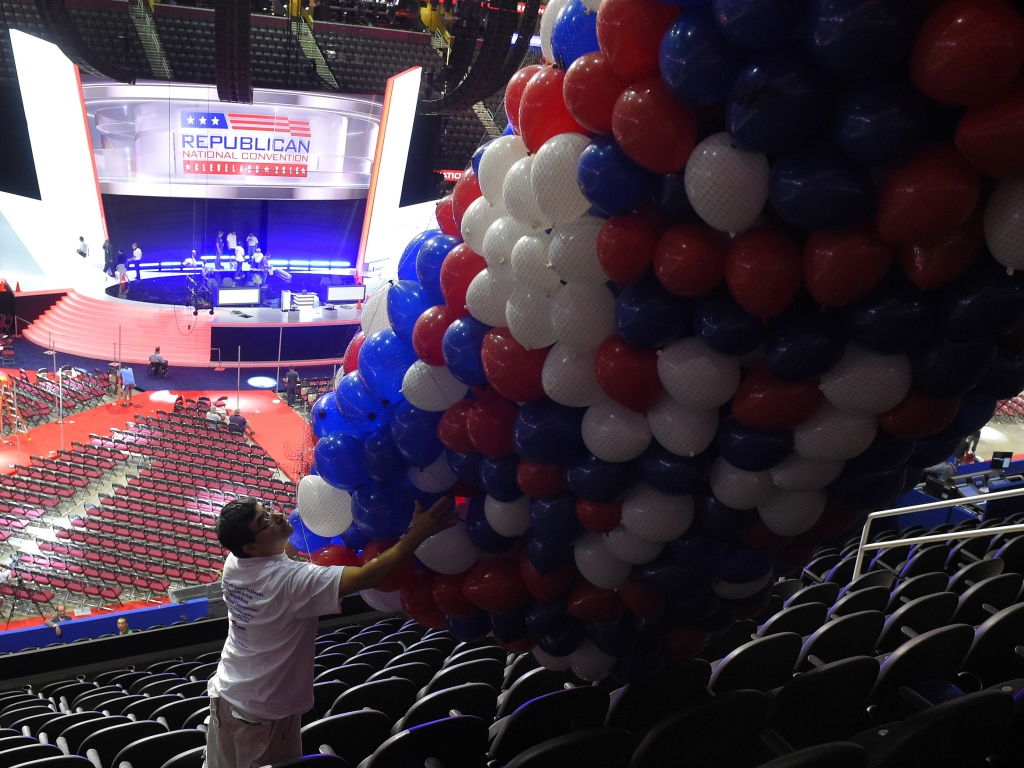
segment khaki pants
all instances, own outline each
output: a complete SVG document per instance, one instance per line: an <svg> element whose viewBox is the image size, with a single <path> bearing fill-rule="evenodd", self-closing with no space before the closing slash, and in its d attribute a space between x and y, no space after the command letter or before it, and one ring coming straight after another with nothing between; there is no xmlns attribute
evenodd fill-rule
<svg viewBox="0 0 1024 768"><path fill-rule="evenodd" d="M279 720L261 721L239 710L219 696L210 700L210 715L204 768L255 768L302 757L300 728L302 715L296 714Z"/></svg>

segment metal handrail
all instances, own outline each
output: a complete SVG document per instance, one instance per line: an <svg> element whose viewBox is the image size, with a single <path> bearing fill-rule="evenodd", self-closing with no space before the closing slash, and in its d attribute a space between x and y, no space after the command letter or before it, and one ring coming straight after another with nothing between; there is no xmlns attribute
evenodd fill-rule
<svg viewBox="0 0 1024 768"><path fill-rule="evenodd" d="M868 543L871 522L876 519L929 510L945 508L982 501L986 502L998 499L1024 496L1024 488L1015 489L988 494L973 501L963 498L925 503L911 506L878 511L869 514L862 530L852 579L858 578L861 574L865 552L887 549L898 546L911 545L995 535L1002 533L1024 532L1024 524L1016 524L935 534Z"/></svg>

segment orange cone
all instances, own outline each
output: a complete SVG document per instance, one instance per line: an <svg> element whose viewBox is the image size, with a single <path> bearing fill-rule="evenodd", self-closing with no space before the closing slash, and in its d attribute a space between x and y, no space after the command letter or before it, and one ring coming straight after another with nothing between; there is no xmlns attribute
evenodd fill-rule
<svg viewBox="0 0 1024 768"><path fill-rule="evenodd" d="M20 292L21 290L20 285L20 281L17 281L16 284L15 292Z"/></svg>

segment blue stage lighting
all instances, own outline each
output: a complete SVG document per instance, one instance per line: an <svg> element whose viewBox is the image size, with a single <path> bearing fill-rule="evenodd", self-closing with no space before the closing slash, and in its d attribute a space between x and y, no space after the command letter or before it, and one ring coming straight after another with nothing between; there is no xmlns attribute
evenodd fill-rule
<svg viewBox="0 0 1024 768"><path fill-rule="evenodd" d="M274 378L265 376L254 376L247 379L247 384L255 388L267 389L271 389L275 387L277 382Z"/></svg>

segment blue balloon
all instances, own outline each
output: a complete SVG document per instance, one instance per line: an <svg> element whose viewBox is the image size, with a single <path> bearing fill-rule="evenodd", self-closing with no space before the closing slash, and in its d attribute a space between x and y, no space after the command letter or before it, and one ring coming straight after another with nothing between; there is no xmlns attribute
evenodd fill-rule
<svg viewBox="0 0 1024 768"><path fill-rule="evenodd" d="M480 161L484 152L491 142L491 139L480 146L475 150L471 160L471 164L475 175L479 178L479 167Z"/></svg>
<svg viewBox="0 0 1024 768"><path fill-rule="evenodd" d="M838 229L852 226L873 215L875 208L875 198L873 181L866 168L849 160L834 146L823 144L814 144L790 151L778 159L772 167L769 180L769 194L772 207L783 220L795 227L805 230Z"/></svg>
<svg viewBox="0 0 1024 768"><path fill-rule="evenodd" d="M397 275L399 280L417 280L416 267L416 262L420 247L429 239L435 235L441 234L441 230L437 229L430 229L417 234L404 249L399 261L397 269Z"/></svg>
<svg viewBox="0 0 1024 768"><path fill-rule="evenodd" d="M519 461L518 456L512 455L500 458L486 457L482 460L480 474L485 489L488 495L501 502L511 502L522 498L524 494L516 482L516 473Z"/></svg>
<svg viewBox="0 0 1024 768"><path fill-rule="evenodd" d="M915 24L913 4L902 0L811 0L805 36L807 46L816 62L827 72L849 80L865 80L880 76L894 67L907 55L914 40Z"/></svg>
<svg viewBox="0 0 1024 768"><path fill-rule="evenodd" d="M656 490L668 494L675 495L693 492L707 480L714 457L714 450L709 450L691 457L674 454L662 446L656 440L652 440L651 445L636 461L641 480Z"/></svg>
<svg viewBox="0 0 1024 768"><path fill-rule="evenodd" d="M352 497L352 512L354 521L360 531L371 539L384 541L398 538L404 534L412 520L414 501L405 486L399 483L385 486L372 484L358 490Z"/></svg>
<svg viewBox="0 0 1024 768"><path fill-rule="evenodd" d="M921 468L931 467L951 457L960 443L960 438L943 441L918 440L913 453L907 462L908 467Z"/></svg>
<svg viewBox="0 0 1024 768"><path fill-rule="evenodd" d="M387 307L388 317L394 331L401 341L411 347L413 328L416 322L423 313L434 305L432 299L418 281L412 280L401 280L393 285L387 295Z"/></svg>
<svg viewBox="0 0 1024 768"><path fill-rule="evenodd" d="M1024 352L1008 348L1000 348L992 363L988 368L981 380L972 391L973 395L1001 400L1011 399L1024 390Z"/></svg>
<svg viewBox="0 0 1024 768"><path fill-rule="evenodd" d="M573 561L574 552L572 545L558 542L553 542L532 535L527 541L527 557L533 568L542 574L549 574L557 572Z"/></svg>
<svg viewBox="0 0 1024 768"><path fill-rule="evenodd" d="M518 542L518 537L506 537L496 532L487 521L484 508L485 495L479 494L471 500L465 520L467 534L474 545L483 552L496 555L507 552Z"/></svg>
<svg viewBox="0 0 1024 768"><path fill-rule="evenodd" d="M775 47L790 39L804 17L806 4L804 0L713 0L713 13L715 20L724 37L735 45L748 49L763 50Z"/></svg>
<svg viewBox="0 0 1024 768"><path fill-rule="evenodd" d="M347 530L340 535L341 542L350 549L355 552L360 552L371 540L359 530L357 525L353 522Z"/></svg>
<svg viewBox="0 0 1024 768"><path fill-rule="evenodd" d="M845 463L844 470L864 472L870 472L893 469L906 463L912 454L915 448L916 441L910 438L898 437L889 434L882 430L878 430L872 444L862 453Z"/></svg>
<svg viewBox="0 0 1024 768"><path fill-rule="evenodd" d="M924 295L899 273L885 280L866 296L843 310L843 314L846 332L850 340L861 344L881 354L897 354L906 353L917 348L927 340L935 323L933 312Z"/></svg>
<svg viewBox="0 0 1024 768"><path fill-rule="evenodd" d="M663 347L681 336L688 335L692 332L691 319L691 304L689 300L668 291L657 279L651 269L623 288L616 300L616 324L620 335L627 344L636 347Z"/></svg>
<svg viewBox="0 0 1024 768"><path fill-rule="evenodd" d="M391 437L403 457L414 467L423 468L428 466L440 457L445 448L437 437L437 426L444 412L432 412L416 408L404 400L397 408L390 426Z"/></svg>
<svg viewBox="0 0 1024 768"><path fill-rule="evenodd" d="M653 176L650 172L635 163L624 153L611 136L597 136L581 153L577 167L577 177L580 189L592 206L605 215L615 215L625 213L636 208L646 199L651 187ZM571 3L583 4L578 0L571 0Z"/></svg>
<svg viewBox="0 0 1024 768"><path fill-rule="evenodd" d="M520 609L516 611L499 613L495 612L490 613L491 628L495 638L504 643L512 643L522 638L529 630L525 620L525 609Z"/></svg>
<svg viewBox="0 0 1024 768"><path fill-rule="evenodd" d="M502 133L502 136L509 136L515 134L515 130L511 123L509 122Z"/></svg>
<svg viewBox="0 0 1024 768"><path fill-rule="evenodd" d="M363 462L363 439L344 433L337 433L319 438L314 451L314 458L319 475L331 485L351 492L369 482L370 479Z"/></svg>
<svg viewBox="0 0 1024 768"><path fill-rule="evenodd" d="M566 466L566 482L569 490L578 497L600 503L609 502L622 497L629 488L636 483L638 476L636 468L632 462L613 463L602 460L585 450Z"/></svg>
<svg viewBox="0 0 1024 768"><path fill-rule="evenodd" d="M831 86L826 76L816 69L813 62L802 46L788 45L766 52L757 54L737 76L729 93L726 109L727 130L738 147L750 152L767 153L780 152L800 144L824 123L827 118L831 99Z"/></svg>
<svg viewBox="0 0 1024 768"><path fill-rule="evenodd" d="M1024 321L1024 283L1019 274L1008 275L1003 267L992 261L985 261L964 277L951 283L943 290L944 298L940 319L946 338L950 341L975 341L994 338L1007 334Z"/></svg>
<svg viewBox="0 0 1024 768"><path fill-rule="evenodd" d="M400 400L402 383L405 373L418 359L412 348L402 342L391 328L375 332L366 340L360 349L358 357L358 371L369 394L386 405Z"/></svg>
<svg viewBox="0 0 1024 768"><path fill-rule="evenodd" d="M490 615L485 611L481 611L468 617L446 617L446 629L457 639L464 642L480 640L487 636L491 630Z"/></svg>
<svg viewBox="0 0 1024 768"><path fill-rule="evenodd" d="M578 57L599 50L596 27L597 14L588 10L581 0L570 0L560 10L551 29L550 43L555 62L558 67L566 71Z"/></svg>
<svg viewBox="0 0 1024 768"><path fill-rule="evenodd" d="M789 456L793 448L793 432L788 430L763 430L745 426L733 418L720 419L716 440L718 449L722 457L733 466L746 471L755 472L765 471L779 464Z"/></svg>
<svg viewBox="0 0 1024 768"><path fill-rule="evenodd" d="M725 543L695 532L684 536L669 543L668 549L675 563L688 570L710 570L715 568L719 561L730 553L731 547Z"/></svg>
<svg viewBox="0 0 1024 768"><path fill-rule="evenodd" d="M342 378L335 393L335 397L343 418L359 435L384 428L389 422L393 414L393 407L386 407L368 392L359 371L353 371Z"/></svg>
<svg viewBox="0 0 1024 768"><path fill-rule="evenodd" d="M834 142L847 157L866 166L888 166L907 158L927 139L929 125L933 120L933 110L927 99L916 90L908 79L901 77L850 85L837 99L832 113L831 132Z"/></svg>
<svg viewBox="0 0 1024 768"><path fill-rule="evenodd" d="M363 459L368 473L372 479L379 483L385 484L396 482L406 476L410 465L396 445L389 429L383 429L366 437L363 449Z"/></svg>
<svg viewBox="0 0 1024 768"><path fill-rule="evenodd" d="M297 510L289 514L288 519L293 528L293 532L289 538L289 542L300 552L307 553L311 553L325 546L330 542L330 538L318 536L308 529L302 521Z"/></svg>
<svg viewBox="0 0 1024 768"><path fill-rule="evenodd" d="M827 487L828 498L848 508L869 511L889 506L902 494L906 476L906 469L902 464L897 467L869 472L854 470L845 468L838 478Z"/></svg>
<svg viewBox="0 0 1024 768"><path fill-rule="evenodd" d="M545 603L537 601L531 601L525 608L524 615L525 623L530 630L539 634L557 634L571 627L576 620L568 614L565 598Z"/></svg>
<svg viewBox="0 0 1024 768"><path fill-rule="evenodd" d="M940 340L911 356L913 379L923 393L935 398L957 397L966 393L980 382L987 368L995 358L997 348L994 343L983 341L957 343Z"/></svg>
<svg viewBox="0 0 1024 768"><path fill-rule="evenodd" d="M316 400L310 412L310 422L314 433L318 438L333 433L343 431L356 431L346 421L338 405L334 392L327 392Z"/></svg>
<svg viewBox="0 0 1024 768"><path fill-rule="evenodd" d="M715 572L721 580L731 583L744 583L756 580L771 572L776 564L776 553L771 551L756 551L741 547L737 547L717 561L715 565Z"/></svg>
<svg viewBox="0 0 1024 768"><path fill-rule="evenodd" d="M697 220L697 216L693 209L686 192L684 173L679 173L668 175L656 175L652 187L652 195L659 212L667 219L674 223L680 223Z"/></svg>
<svg viewBox="0 0 1024 768"><path fill-rule="evenodd" d="M439 305L446 304L440 283L440 271L445 258L454 247L463 241L459 238L450 235L440 234L432 237L423 243L417 256L416 267L417 277L430 300L432 305Z"/></svg>
<svg viewBox="0 0 1024 768"><path fill-rule="evenodd" d="M586 625L574 619L572 624L564 631L553 634L543 634L537 635L537 644L540 649L553 656L560 657L565 657L577 650L585 639Z"/></svg>
<svg viewBox="0 0 1024 768"><path fill-rule="evenodd" d="M834 313L823 312L807 303L797 302L769 325L764 350L766 364L774 376L791 381L800 381L818 378L836 365L843 355L845 344L841 328Z"/></svg>
<svg viewBox="0 0 1024 768"><path fill-rule="evenodd" d="M568 492L553 496L532 498L530 504L531 526L536 536L551 542L569 545L586 531L576 515L576 498Z"/></svg>
<svg viewBox="0 0 1024 768"><path fill-rule="evenodd" d="M717 499L710 489L706 488L694 494L695 519L701 529L708 535L717 539L726 540L733 538L752 520L758 515L756 509L737 510L727 506Z"/></svg>
<svg viewBox="0 0 1024 768"><path fill-rule="evenodd" d="M689 8L683 12L666 32L661 41L659 58L661 77L666 86L679 101L704 106L719 103L725 99L743 62L742 55L721 33L707 8Z"/></svg>
<svg viewBox="0 0 1024 768"><path fill-rule="evenodd" d="M513 428L513 447L520 457L539 463L565 463L575 456L583 447L581 427L586 408L574 408L562 405L545 396L527 403L519 409Z"/></svg>
<svg viewBox="0 0 1024 768"><path fill-rule="evenodd" d="M586 628L586 636L599 650L610 655L618 657L628 653L634 642L636 635L636 619L629 613L614 621L598 623L589 623Z"/></svg>
<svg viewBox="0 0 1024 768"><path fill-rule="evenodd" d="M959 409L952 422L937 433L930 435L928 439L932 441L941 441L955 439L961 439L968 436L984 427L992 417L997 407L997 399L968 395L963 398Z"/></svg>
<svg viewBox="0 0 1024 768"><path fill-rule="evenodd" d="M699 631L703 631L713 634L721 634L736 621L736 608L731 601L720 599L713 595L708 595L707 598L714 598L714 608L703 616L692 620L689 625Z"/></svg>
<svg viewBox="0 0 1024 768"><path fill-rule="evenodd" d="M696 598L710 590L715 581L714 569L710 567L690 568L680 564L667 552L663 552L659 557L648 563L638 566L636 571L639 582L664 600L673 601Z"/></svg>
<svg viewBox="0 0 1024 768"><path fill-rule="evenodd" d="M727 290L719 290L693 300L693 322L695 335L712 349L723 354L734 356L741 356L752 352L765 340L766 328L760 319L746 312L732 297Z"/></svg>
<svg viewBox="0 0 1024 768"><path fill-rule="evenodd" d="M487 379L484 373L481 352L483 340L490 327L467 315L455 321L446 330L442 339L442 352L446 364L452 374L456 379L470 387L481 387L487 385Z"/></svg>
<svg viewBox="0 0 1024 768"><path fill-rule="evenodd" d="M471 485L482 486L481 469L484 456L478 453L465 454L448 451L447 456L448 465L460 480Z"/></svg>

